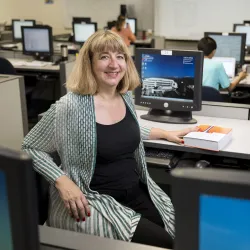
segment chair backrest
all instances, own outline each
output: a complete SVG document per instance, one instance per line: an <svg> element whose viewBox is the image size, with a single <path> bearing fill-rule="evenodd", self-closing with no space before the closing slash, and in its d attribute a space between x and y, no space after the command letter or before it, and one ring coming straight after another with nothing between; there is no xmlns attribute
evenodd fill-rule
<svg viewBox="0 0 250 250"><path fill-rule="evenodd" d="M16 73L16 71L14 67L7 59L0 57L0 74L2 74L15 75Z"/></svg>
<svg viewBox="0 0 250 250"><path fill-rule="evenodd" d="M202 100L205 101L222 102L223 102L223 98L222 96L218 90L212 87L206 86L202 86Z"/></svg>

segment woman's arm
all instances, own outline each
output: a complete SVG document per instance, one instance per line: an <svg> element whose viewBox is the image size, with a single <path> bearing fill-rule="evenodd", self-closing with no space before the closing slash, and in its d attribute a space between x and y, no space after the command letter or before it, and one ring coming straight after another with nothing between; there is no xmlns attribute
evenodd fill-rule
<svg viewBox="0 0 250 250"><path fill-rule="evenodd" d="M50 154L56 151L55 144L55 121L56 105L54 104L45 114L42 119L38 123L28 134L25 138L22 146L22 150L26 152L32 157L33 161L33 165L35 170L46 178L50 183L54 185L56 180L61 176L65 174L54 162Z"/></svg>

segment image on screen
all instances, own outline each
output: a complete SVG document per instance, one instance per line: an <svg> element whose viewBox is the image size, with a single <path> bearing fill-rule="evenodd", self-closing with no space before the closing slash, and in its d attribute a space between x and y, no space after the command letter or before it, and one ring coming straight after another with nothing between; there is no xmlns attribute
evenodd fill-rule
<svg viewBox="0 0 250 250"><path fill-rule="evenodd" d="M24 29L24 44L26 51L35 52L50 52L49 33L50 32L46 29Z"/></svg>
<svg viewBox="0 0 250 250"><path fill-rule="evenodd" d="M216 54L215 52L215 57L234 57L238 63L239 61L240 63L241 51L241 36L232 36L214 35L208 35L216 41L217 45Z"/></svg>
<svg viewBox="0 0 250 250"><path fill-rule="evenodd" d="M136 32L135 28L136 30L135 23L135 19L126 19L126 23L129 24L130 27L132 32L135 34Z"/></svg>
<svg viewBox="0 0 250 250"><path fill-rule="evenodd" d="M12 237L10 221L9 207L7 193L6 183L6 179L4 174L1 170L0 172L0 249L9 250L13 250Z"/></svg>
<svg viewBox="0 0 250 250"><path fill-rule="evenodd" d="M235 32L242 33L246 33L246 45L249 46L250 46L250 26L236 26Z"/></svg>
<svg viewBox="0 0 250 250"><path fill-rule="evenodd" d="M223 250L221 249L230 250L243 250L250 249L250 200L246 200L235 198L222 197L207 195L200 195L199 236L199 250Z"/></svg>
<svg viewBox="0 0 250 250"><path fill-rule="evenodd" d="M76 43L77 42L85 42L91 35L95 33L95 25L93 24L76 23L75 22L74 26L74 30L75 34L74 34Z"/></svg>
<svg viewBox="0 0 250 250"><path fill-rule="evenodd" d="M14 35L15 39L20 39L22 38L21 27L24 26L33 26L33 21L14 21L14 28L13 26Z"/></svg>
<svg viewBox="0 0 250 250"><path fill-rule="evenodd" d="M169 100L182 101L193 102L194 92L195 61L195 57L183 56L172 56L156 54L143 54L142 57L141 73L142 85L142 90L141 97L144 98L156 99Z"/></svg>

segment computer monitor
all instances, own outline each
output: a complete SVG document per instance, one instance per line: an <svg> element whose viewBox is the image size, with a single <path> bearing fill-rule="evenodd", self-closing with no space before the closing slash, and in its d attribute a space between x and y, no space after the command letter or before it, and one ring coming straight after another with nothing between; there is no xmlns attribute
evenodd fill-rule
<svg viewBox="0 0 250 250"><path fill-rule="evenodd" d="M92 23L94 22L88 23L83 23L73 22L73 24L74 40L77 43L83 43L93 34L97 31L97 23Z"/></svg>
<svg viewBox="0 0 250 250"><path fill-rule="evenodd" d="M249 25L241 24L234 24L233 31L239 33L246 33L246 46L250 47L250 27Z"/></svg>
<svg viewBox="0 0 250 250"><path fill-rule="evenodd" d="M244 20L243 23L249 25L250 24L250 20Z"/></svg>
<svg viewBox="0 0 250 250"><path fill-rule="evenodd" d="M234 57L236 60L237 65L243 65L244 63L245 52L246 40L246 34L244 33L231 33L211 32L206 32L204 33L205 37L209 37L208 36L212 38L216 41L217 45L216 54L215 52L215 57Z"/></svg>
<svg viewBox="0 0 250 250"><path fill-rule="evenodd" d="M72 20L72 22L81 22L90 23L91 22L91 18L89 17L73 17Z"/></svg>
<svg viewBox="0 0 250 250"><path fill-rule="evenodd" d="M214 61L221 62L223 65L226 72L227 76L231 79L235 77L236 60L235 58L225 57L213 57L212 60Z"/></svg>
<svg viewBox="0 0 250 250"><path fill-rule="evenodd" d="M250 173L246 171L232 170L204 169L189 169L177 168L171 172L172 176L172 198L175 209L175 227L176 233L175 250L192 250L196 249L203 250L236 250L240 250L249 249L250 241Z"/></svg>
<svg viewBox="0 0 250 250"><path fill-rule="evenodd" d="M203 52L197 51L172 50L172 51L156 49L147 49L142 48L136 49L135 58L135 64L141 79L141 86L135 90L135 104L137 105L149 107L150 109L147 115L140 116L143 119L159 122L172 123L196 123L197 121L192 118L192 111L196 111L201 110L201 93L203 64Z"/></svg>
<svg viewBox="0 0 250 250"><path fill-rule="evenodd" d="M23 54L27 55L31 55L35 56L38 60L50 60L53 55L53 41L52 28L49 26L40 26L36 25L38 26L28 27L22 27L22 38L23 50Z"/></svg>
<svg viewBox="0 0 250 250"><path fill-rule="evenodd" d="M13 250L18 249L22 250L33 249L35 250L39 248L37 213L37 207L34 170L33 172L32 162L24 152L19 153L0 147L0 249L9 250Z"/></svg>
<svg viewBox="0 0 250 250"><path fill-rule="evenodd" d="M16 19L12 19L12 33L13 41L19 42L22 41L22 36L21 27L24 26L34 26L35 24L35 20L24 20Z"/></svg>
<svg viewBox="0 0 250 250"><path fill-rule="evenodd" d="M133 33L136 35L137 31L137 19L135 18L126 18L126 24L130 24L129 25Z"/></svg>

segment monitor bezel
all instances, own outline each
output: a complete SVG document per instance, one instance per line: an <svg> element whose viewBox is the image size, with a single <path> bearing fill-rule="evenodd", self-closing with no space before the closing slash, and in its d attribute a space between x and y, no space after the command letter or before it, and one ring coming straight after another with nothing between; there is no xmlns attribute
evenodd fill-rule
<svg viewBox="0 0 250 250"><path fill-rule="evenodd" d="M15 38L14 31L14 24L15 22L26 21L33 22L33 26L29 26L32 27L36 25L36 20L32 19L27 19L23 20L19 19L12 19L12 40L16 42L20 42L22 41L22 37L20 38ZM22 35L22 30L21 33Z"/></svg>
<svg viewBox="0 0 250 250"><path fill-rule="evenodd" d="M74 43L81 44L83 44L85 42L87 41L76 41L75 36L75 28L74 24L81 24L85 22L72 22L73 34L73 39ZM91 22L89 23L85 23L86 25L93 24L94 24L95 29L95 33L97 31L98 27L97 26L97 22Z"/></svg>
<svg viewBox="0 0 250 250"><path fill-rule="evenodd" d="M204 32L204 36L207 37L211 35L215 35L228 36L241 36L241 48L240 61L239 63L236 59L236 64L239 66L244 64L245 58L245 54L246 38L246 33L239 33L223 32Z"/></svg>
<svg viewBox="0 0 250 250"><path fill-rule="evenodd" d="M137 18L127 17L125 18L127 19L131 19L135 20L135 33L133 33L136 37L137 33Z"/></svg>
<svg viewBox="0 0 250 250"><path fill-rule="evenodd" d="M241 24L233 24L233 32L239 33L237 32L236 31L236 27L239 26L249 27L250 30L250 26L249 25ZM247 44L247 35L246 38L246 46L249 47L250 47L250 44Z"/></svg>
<svg viewBox="0 0 250 250"><path fill-rule="evenodd" d="M141 62L142 54L161 54L161 51L171 51L172 55L177 56L192 56L196 57L195 64L195 70L194 85L197 85L194 89L194 98L193 102L188 102L183 99L183 101L177 101L169 99L170 100L160 100L148 98L141 98L142 84L142 80L140 86L135 89L135 104L142 106L149 107L152 109L164 110L179 111L197 111L201 110L202 103L201 100L202 78L203 72L203 52L199 51L177 50L167 50L155 49L137 48L135 54L135 64L141 81Z"/></svg>
<svg viewBox="0 0 250 250"><path fill-rule="evenodd" d="M22 36L23 54L26 55L30 55L44 57L49 57L53 56L54 52L53 43L53 38L52 27L47 25L36 25L32 27L24 26L22 26ZM48 30L48 31L49 37L48 35L49 41L49 52L27 51L25 46L24 37L24 29L44 29Z"/></svg>
<svg viewBox="0 0 250 250"><path fill-rule="evenodd" d="M199 249L199 219L200 195L209 195L219 197L223 197L243 199L250 199L250 195L249 191L250 185L249 178L250 180L250 174L245 171L233 170L203 169L179 169L177 168L171 172L172 176L172 198L176 216L175 220L176 236L175 249L179 250L183 249L188 250Z"/></svg>
<svg viewBox="0 0 250 250"><path fill-rule="evenodd" d="M79 23L83 22L87 23L91 23L91 18L89 17L72 17L72 22Z"/></svg>
<svg viewBox="0 0 250 250"><path fill-rule="evenodd" d="M28 249L39 249L38 224L38 214L36 194L35 175L32 165L31 159L23 152L15 152L11 150L0 147L0 159L1 157L0 171L4 172L7 190L9 211L10 215L10 222L12 237L13 249L27 250Z"/></svg>
<svg viewBox="0 0 250 250"><path fill-rule="evenodd" d="M246 24L250 24L250 20L244 20L243 23Z"/></svg>

